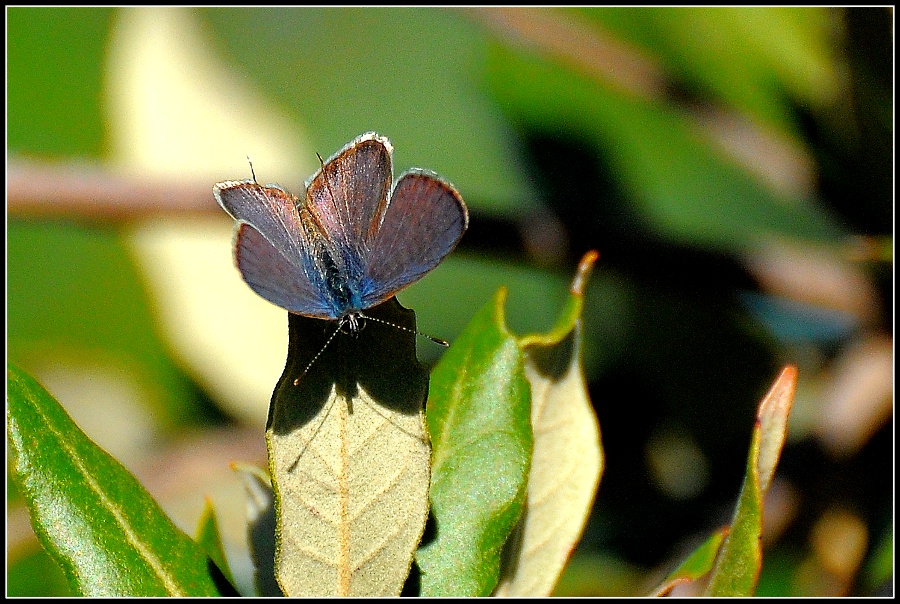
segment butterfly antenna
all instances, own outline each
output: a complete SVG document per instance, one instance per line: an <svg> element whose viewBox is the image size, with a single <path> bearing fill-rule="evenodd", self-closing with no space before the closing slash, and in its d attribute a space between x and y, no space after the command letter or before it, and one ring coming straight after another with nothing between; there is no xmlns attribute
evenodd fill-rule
<svg viewBox="0 0 900 604"><path fill-rule="evenodd" d="M404 331L426 338L441 346L448 347L449 343L442 339L437 338L414 329L412 329L384 320L360 313L359 315L365 319L381 323L398 329Z"/></svg>
<svg viewBox="0 0 900 604"><path fill-rule="evenodd" d="M310 369L336 336L340 330L339 326L332 334L321 348L311 360L306 367L298 377L294 379L293 383L296 387L303 377L307 374Z"/></svg>
<svg viewBox="0 0 900 604"><path fill-rule="evenodd" d="M246 156L249 165L250 167L252 179L254 183L258 184L258 182L256 178L255 173L251 159L249 155Z"/></svg>

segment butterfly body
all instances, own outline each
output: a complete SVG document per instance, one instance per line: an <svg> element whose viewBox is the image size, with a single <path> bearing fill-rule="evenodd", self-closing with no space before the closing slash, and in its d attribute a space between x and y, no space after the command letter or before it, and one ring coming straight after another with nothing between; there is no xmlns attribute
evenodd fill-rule
<svg viewBox="0 0 900 604"><path fill-rule="evenodd" d="M253 180L219 182L214 188L215 199L237 222L234 249L235 263L245 281L258 295L294 314L336 321L353 333L359 330L361 311L383 302L430 271L452 251L468 226L467 209L457 190L432 172L418 169L407 171L393 184L390 141L373 133L363 134L326 161L306 184L305 199L298 198L276 185L262 185Z"/></svg>

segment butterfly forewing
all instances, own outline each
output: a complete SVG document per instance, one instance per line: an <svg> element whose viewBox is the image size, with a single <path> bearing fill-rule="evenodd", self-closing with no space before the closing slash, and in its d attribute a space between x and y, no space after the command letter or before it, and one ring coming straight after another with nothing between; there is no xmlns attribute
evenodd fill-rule
<svg viewBox="0 0 900 604"><path fill-rule="evenodd" d="M214 195L221 206L240 223L235 236L235 262L247 284L262 297L279 306L298 313L316 317L333 318L319 294L322 285L309 252L308 235L301 226L296 207L296 198L277 187L260 185L252 181L229 182L218 183L214 189Z"/></svg>
<svg viewBox="0 0 900 604"><path fill-rule="evenodd" d="M313 177L307 188L307 204L304 209L310 213L310 224L315 224L330 247L332 259L338 269L345 272L355 285L362 275L371 235L381 221L391 184L392 176L390 144L386 139L371 133L358 138L327 161Z"/></svg>
<svg viewBox="0 0 900 604"><path fill-rule="evenodd" d="M407 173L399 180L392 194L389 206L373 240L366 262L366 273L363 301L366 306L377 304L418 279L438 265L454 249L467 227L468 218L466 207L457 191L450 185L429 172L422 170L415 170Z"/></svg>
<svg viewBox="0 0 900 604"><path fill-rule="evenodd" d="M236 220L250 224L287 258L299 262L304 254L304 242L305 236L296 208L296 198L285 191L275 186L263 186L252 181L228 181L215 185L214 195L221 206Z"/></svg>

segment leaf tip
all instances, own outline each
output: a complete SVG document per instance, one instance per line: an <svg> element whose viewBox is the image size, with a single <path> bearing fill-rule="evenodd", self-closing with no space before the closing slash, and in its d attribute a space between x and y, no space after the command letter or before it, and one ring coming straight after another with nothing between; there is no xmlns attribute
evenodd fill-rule
<svg viewBox="0 0 900 604"><path fill-rule="evenodd" d="M796 365L786 365L782 370L778 381L785 380L785 381L796 382L799 373L798 369Z"/></svg>
<svg viewBox="0 0 900 604"><path fill-rule="evenodd" d="M504 326L504 332L505 330L505 306L508 295L508 288L505 286L500 286L497 291L494 298L494 304L495 317L498 321L499 325Z"/></svg>
<svg viewBox="0 0 900 604"><path fill-rule="evenodd" d="M795 365L786 365L782 370L763 399L759 407L757 418L758 421L762 421L778 407L783 408L785 414L789 412L797 384L799 372Z"/></svg>
<svg viewBox="0 0 900 604"><path fill-rule="evenodd" d="M570 288L571 293L578 296L582 296L589 276L594 265L600 254L595 250L589 250L582 258L579 264L577 271Z"/></svg>

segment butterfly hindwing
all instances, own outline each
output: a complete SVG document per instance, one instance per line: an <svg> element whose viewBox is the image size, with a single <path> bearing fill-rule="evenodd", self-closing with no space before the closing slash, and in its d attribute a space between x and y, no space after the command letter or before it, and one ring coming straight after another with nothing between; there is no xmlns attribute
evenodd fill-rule
<svg viewBox="0 0 900 604"><path fill-rule="evenodd" d="M316 272L309 273L301 263L286 257L269 242L258 230L248 223L243 223L238 228L235 235L235 262L245 282L260 296L276 305L289 311L307 316L329 319L337 318L335 311L321 295L323 285Z"/></svg>
<svg viewBox="0 0 900 604"><path fill-rule="evenodd" d="M438 265L454 248L466 230L468 221L467 209L459 194L453 187L430 172L423 170L412 170L403 175L396 184L383 220L372 242L366 264L365 288L362 296L365 306L377 304L418 279Z"/></svg>

